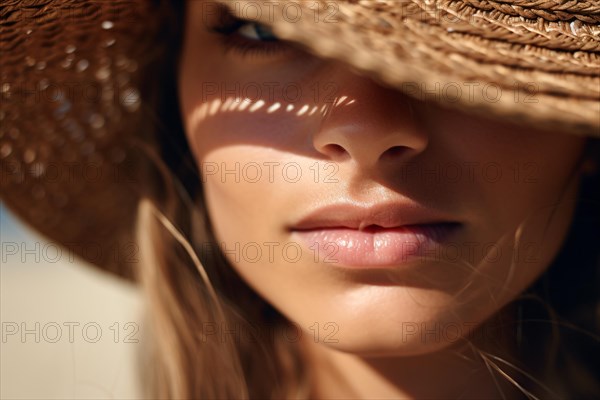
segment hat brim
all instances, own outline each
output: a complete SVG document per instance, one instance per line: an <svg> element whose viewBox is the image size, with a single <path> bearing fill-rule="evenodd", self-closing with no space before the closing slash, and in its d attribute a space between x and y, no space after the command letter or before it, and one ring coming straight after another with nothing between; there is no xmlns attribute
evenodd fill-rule
<svg viewBox="0 0 600 400"><path fill-rule="evenodd" d="M466 111L534 125L539 128L600 137L600 6L573 7L573 12L531 7L518 13L512 7L475 7L476 2L397 0L319 2L299 0L280 1L276 3L245 0L228 1L220 0L237 18L253 20L271 26L275 34L282 39L299 43L319 56L341 60L363 72L414 97L424 100L430 100Z"/></svg>

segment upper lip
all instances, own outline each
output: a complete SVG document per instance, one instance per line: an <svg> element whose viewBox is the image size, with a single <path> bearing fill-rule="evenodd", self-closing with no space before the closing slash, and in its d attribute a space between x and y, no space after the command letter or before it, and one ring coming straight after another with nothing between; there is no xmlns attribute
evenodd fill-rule
<svg viewBox="0 0 600 400"><path fill-rule="evenodd" d="M326 205L305 216L292 226L291 230L312 230L322 228L345 228L363 230L368 227L375 226L382 228L394 228L412 225L426 225L448 223L458 223L438 211L427 208L417 203L407 202L385 202L371 205L361 205L345 203Z"/></svg>

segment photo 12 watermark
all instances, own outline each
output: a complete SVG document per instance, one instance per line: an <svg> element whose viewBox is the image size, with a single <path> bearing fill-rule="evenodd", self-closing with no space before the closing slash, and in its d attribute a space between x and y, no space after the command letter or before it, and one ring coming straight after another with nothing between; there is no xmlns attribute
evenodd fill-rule
<svg viewBox="0 0 600 400"><path fill-rule="evenodd" d="M261 162L234 162L230 163L222 162L202 162L199 164L200 170L201 182L204 183L210 180L216 180L222 183L296 183L303 181L310 183L324 183L328 184L339 183L340 181L336 176L340 168L338 163L330 162L323 162L315 161L309 164L303 164L296 162L265 161Z"/></svg>
<svg viewBox="0 0 600 400"><path fill-rule="evenodd" d="M122 322L115 321L108 323L102 323L95 321L78 322L74 321L44 321L46 322L37 321L33 322L29 321L3 321L1 325L2 327L2 344L17 343L56 343L63 342L74 343L78 342L89 343L97 343L101 341L110 341L116 343L121 343L136 344L140 342L138 335L140 328L138 323L130 321Z"/></svg>
<svg viewBox="0 0 600 400"><path fill-rule="evenodd" d="M119 264L135 263L139 261L139 247L137 243L133 242L126 242L113 245L114 244L100 243L91 241L83 242L69 242L62 244L50 241L2 241L0 246L1 250L0 258L3 265L14 264L46 264L69 263L79 263L81 257L92 262L100 262L104 260L110 260Z"/></svg>
<svg viewBox="0 0 600 400"><path fill-rule="evenodd" d="M207 1L202 4L203 10L204 21L207 25L212 17L221 16L224 8L240 19L265 23L272 23L276 21L284 21L287 23L298 23L304 20L316 23L326 24L339 23L340 7L339 2L335 1L308 1L286 0L231 0L226 2L222 1Z"/></svg>
<svg viewBox="0 0 600 400"><path fill-rule="evenodd" d="M339 331L339 327L337 323L333 322L315 322L303 329L300 325L290 322L283 325L266 323L262 324L251 323L225 322L202 322L200 329L200 339L202 343L213 342L219 344L230 341L238 344L243 343L257 343L260 341L265 341L273 343L278 340L282 340L286 342L295 343L299 342L303 337L316 343L338 343L339 339L337 335Z"/></svg>

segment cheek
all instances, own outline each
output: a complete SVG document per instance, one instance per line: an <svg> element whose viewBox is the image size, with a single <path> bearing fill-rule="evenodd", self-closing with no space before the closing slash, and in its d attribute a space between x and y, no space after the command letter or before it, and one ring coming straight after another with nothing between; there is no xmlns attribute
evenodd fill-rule
<svg viewBox="0 0 600 400"><path fill-rule="evenodd" d="M288 211L299 205L288 195L304 184L307 170L302 167L298 170L296 166L303 165L298 156L293 154L293 149L301 146L294 140L303 136L306 125L294 119L234 113L219 113L190 123L197 111L192 111L188 124L188 137L195 160L199 168L206 204L216 236L220 241L243 247L247 244L274 241L283 242L283 225Z"/></svg>
<svg viewBox="0 0 600 400"><path fill-rule="evenodd" d="M480 122L474 118L472 127L465 129L454 129L455 137L443 144L458 160L467 161L480 166L479 171L464 189L464 203L470 203L472 218L469 237L477 243L490 247L489 257L482 258L475 266L480 277L478 286L494 296L498 302L507 302L514 298L538 277L551 263L559 251L568 232L576 204L579 187L579 175L576 168L585 146L585 139L571 135L542 132ZM498 307L482 295L479 301L492 311Z"/></svg>
<svg viewBox="0 0 600 400"><path fill-rule="evenodd" d="M575 187L568 188L571 176L585 145L585 139L567 134L537 131L533 128L521 127L459 114L445 110L439 112L432 128L431 146L436 150L430 154L443 165L460 166L461 178L454 188L462 194L454 198L461 200L463 210L485 229L487 224L489 234L504 232L516 228L522 222L559 204L564 190L567 201L572 201Z"/></svg>
<svg viewBox="0 0 600 400"><path fill-rule="evenodd" d="M241 244L254 241L272 226L264 216L265 211L277 204L276 183L268 183L269 171L265 164L282 162L277 157L254 145L236 141L233 135L218 134L220 122L216 118L211 124L200 124L193 137L194 147L193 151L200 174L206 204L217 238L221 241ZM250 127L247 123L241 126Z"/></svg>

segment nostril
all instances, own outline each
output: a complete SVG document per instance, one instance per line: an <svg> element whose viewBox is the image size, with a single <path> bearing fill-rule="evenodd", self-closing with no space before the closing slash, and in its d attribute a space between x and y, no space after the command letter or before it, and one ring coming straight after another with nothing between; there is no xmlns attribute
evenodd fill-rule
<svg viewBox="0 0 600 400"><path fill-rule="evenodd" d="M345 149L341 146L337 144L329 144L323 147L323 149L325 153L331 156L342 156L346 154L347 153Z"/></svg>
<svg viewBox="0 0 600 400"><path fill-rule="evenodd" d="M385 151L382 155L381 157L382 159L387 158L394 158L400 155L406 150L406 147L400 146L393 146Z"/></svg>

